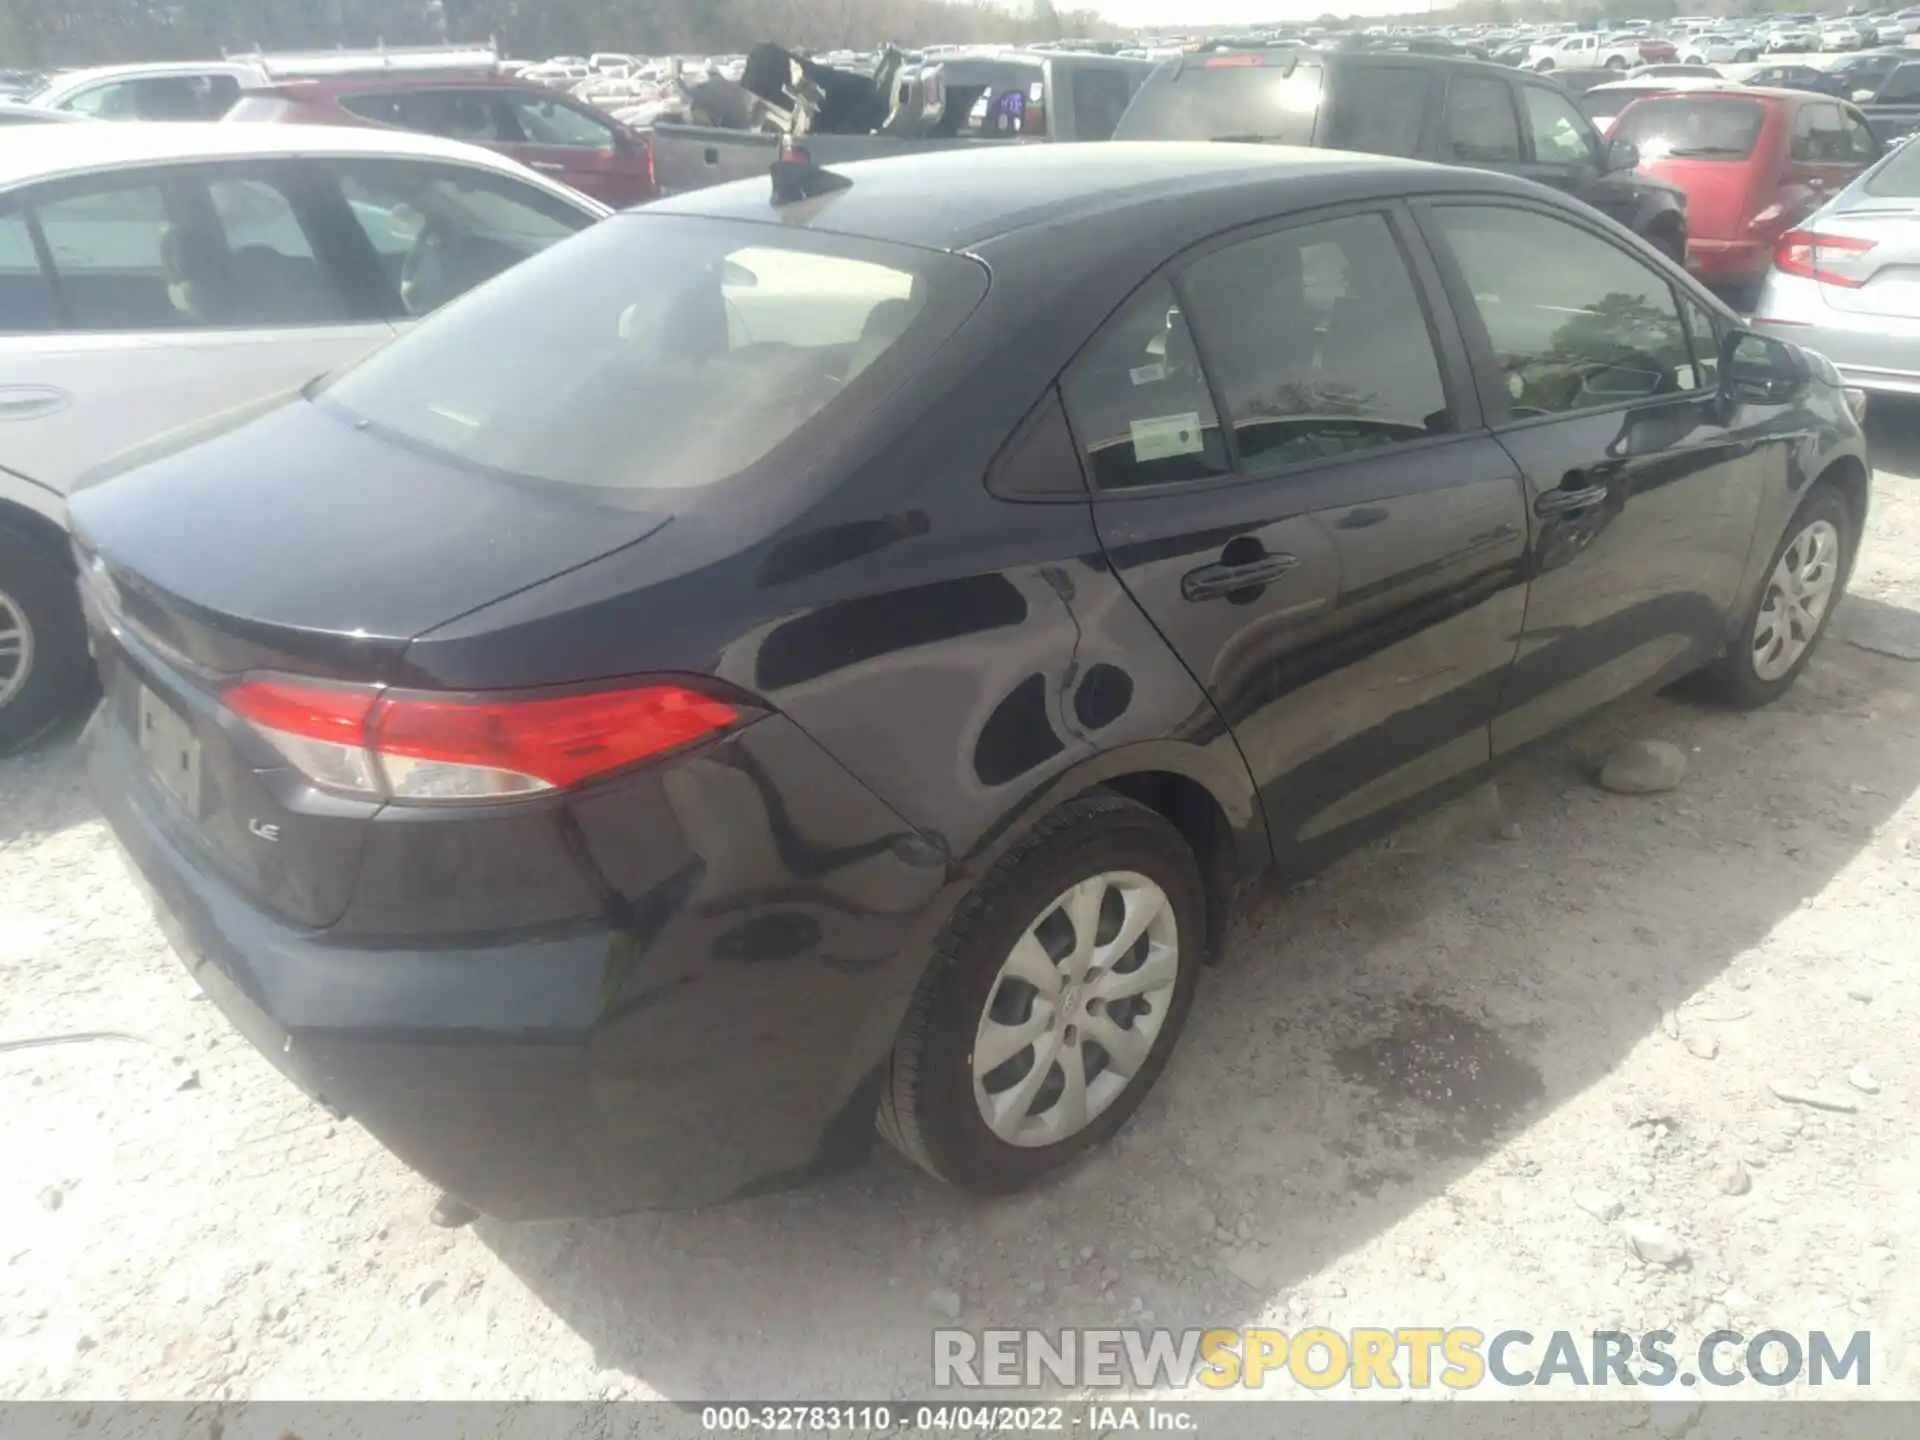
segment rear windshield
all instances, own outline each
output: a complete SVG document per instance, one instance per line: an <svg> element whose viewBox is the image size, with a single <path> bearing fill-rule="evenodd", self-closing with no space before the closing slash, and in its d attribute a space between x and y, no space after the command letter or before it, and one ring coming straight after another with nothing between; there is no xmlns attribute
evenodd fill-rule
<svg viewBox="0 0 1920 1440"><path fill-rule="evenodd" d="M1903 144L1878 168L1871 173L1864 186L1866 193L1891 198L1920 198L1920 145L1910 141Z"/></svg>
<svg viewBox="0 0 1920 1440"><path fill-rule="evenodd" d="M1284 64L1224 64L1241 56L1222 57L1212 63L1164 65L1147 78L1113 134L1114 140L1243 140L1302 145L1311 143L1321 92L1321 66L1304 62L1287 74Z"/></svg>
<svg viewBox="0 0 1920 1440"><path fill-rule="evenodd" d="M731 478L762 460L811 423L831 424L836 411L892 383L952 334L986 292L985 273L976 263L936 252L750 223L636 213L603 222L481 287L315 392L316 403L407 444L495 472L602 490L690 489Z"/></svg>
<svg viewBox="0 0 1920 1440"><path fill-rule="evenodd" d="M1643 100L1622 114L1610 137L1633 142L1644 159L1676 158L1715 161L1740 161L1752 155L1765 118L1765 107L1755 100L1726 96L1706 97L1671 97Z"/></svg>

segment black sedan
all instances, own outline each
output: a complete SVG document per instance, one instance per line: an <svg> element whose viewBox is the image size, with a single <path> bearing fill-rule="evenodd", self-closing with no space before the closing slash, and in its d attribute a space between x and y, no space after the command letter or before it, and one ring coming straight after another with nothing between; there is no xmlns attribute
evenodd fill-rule
<svg viewBox="0 0 1920 1440"><path fill-rule="evenodd" d="M196 979L293 1082L366 1127L444 1189L502 1218L581 1215L753 1194L858 1162L877 1129L930 1173L979 1193L1015 1189L1112 1136L1161 1074L1245 880L1313 868L1617 697L1684 677L1733 706L1760 706L1794 684L1842 592L1869 500L1857 402L1824 361L1758 334L1625 229L1527 180L1350 154L1230 145L1119 145L956 150L707 190L612 219L492 283L350 370L80 492L72 510L106 697L88 736L95 791Z"/></svg>

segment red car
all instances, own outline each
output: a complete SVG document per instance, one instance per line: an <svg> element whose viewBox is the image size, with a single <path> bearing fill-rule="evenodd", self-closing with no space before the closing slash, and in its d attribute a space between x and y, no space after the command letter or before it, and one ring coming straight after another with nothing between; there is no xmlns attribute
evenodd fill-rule
<svg viewBox="0 0 1920 1440"><path fill-rule="evenodd" d="M288 79L245 90L225 121L384 126L466 141L505 154L613 207L624 208L657 198L651 139L589 105L541 85L492 75L379 75Z"/></svg>
<svg viewBox="0 0 1920 1440"><path fill-rule="evenodd" d="M1776 241L1878 158L1883 149L1859 111L1843 100L1812 93L1762 89L1660 94L1636 100L1621 112L1608 135L1612 143L1631 142L1639 152L1639 171L1686 191L1689 213L1688 268L1710 285L1739 287L1756 283L1766 276Z"/></svg>

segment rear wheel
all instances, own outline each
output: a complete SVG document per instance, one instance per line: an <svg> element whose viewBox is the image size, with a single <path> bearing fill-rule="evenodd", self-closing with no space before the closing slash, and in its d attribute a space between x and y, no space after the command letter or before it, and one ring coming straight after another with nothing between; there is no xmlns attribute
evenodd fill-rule
<svg viewBox="0 0 1920 1440"><path fill-rule="evenodd" d="M1607 69L1623 70L1627 68L1627 62L1624 56L1615 55L1608 58L1605 63Z"/></svg>
<svg viewBox="0 0 1920 1440"><path fill-rule="evenodd" d="M1552 71L1555 67L1555 62L1549 57L1540 59L1535 68L1540 73L1546 73Z"/></svg>
<svg viewBox="0 0 1920 1440"><path fill-rule="evenodd" d="M1686 244L1680 233L1677 225L1671 222L1660 222L1650 229L1647 235L1648 241L1666 257L1684 268L1686 261Z"/></svg>
<svg viewBox="0 0 1920 1440"><path fill-rule="evenodd" d="M78 708L90 692L92 676L73 573L62 558L38 541L0 525L0 754L27 743Z"/></svg>
<svg viewBox="0 0 1920 1440"><path fill-rule="evenodd" d="M1728 651L1699 675L1699 688L1706 697L1732 708L1749 709L1766 705L1788 691L1807 664L1844 593L1849 557L1850 516L1844 498L1829 485L1815 487L1789 524L1777 550L1768 577Z"/></svg>
<svg viewBox="0 0 1920 1440"><path fill-rule="evenodd" d="M1186 1018L1206 944L1204 890L1196 857L1177 831L1154 811L1119 796L1095 793L1060 808L997 864L949 922L897 1039L879 1118L880 1132L912 1161L959 1189L988 1194L1017 1190L1109 1139L1138 1107L1164 1067Z"/></svg>
<svg viewBox="0 0 1920 1440"><path fill-rule="evenodd" d="M1737 63L1756 63L1759 57L1756 51L1749 49L1737 52L1736 59Z"/></svg>

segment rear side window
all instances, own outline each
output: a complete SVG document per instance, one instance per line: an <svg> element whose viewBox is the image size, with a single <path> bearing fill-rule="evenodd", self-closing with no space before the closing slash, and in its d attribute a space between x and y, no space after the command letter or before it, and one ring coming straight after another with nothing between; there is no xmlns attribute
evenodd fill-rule
<svg viewBox="0 0 1920 1440"><path fill-rule="evenodd" d="M1889 78L1876 99L1877 104L1903 104L1920 103L1920 64L1907 63L1900 66Z"/></svg>
<svg viewBox="0 0 1920 1440"><path fill-rule="evenodd" d="M1096 489L1109 492L1210 479L1231 473L1226 446L1190 327L1168 282L1158 280L1145 288L1081 355L1061 386L1070 421Z"/></svg>
<svg viewBox="0 0 1920 1440"><path fill-rule="evenodd" d="M1252 469L1329 459L1452 429L1439 363L1414 284L1385 217L1367 214L1292 228L1223 249L1196 261L1180 279L1199 344L1226 407L1240 459Z"/></svg>
<svg viewBox="0 0 1920 1440"><path fill-rule="evenodd" d="M1714 161L1740 161L1752 156L1765 120L1765 108L1759 101L1731 96L1658 97L1640 101L1622 114L1611 137L1633 142L1644 159L1674 158Z"/></svg>
<svg viewBox="0 0 1920 1440"><path fill-rule="evenodd" d="M1520 134L1508 87L1504 81L1474 76L1456 77L1448 91L1447 109L1450 153L1460 163L1479 165L1520 162L1521 156Z"/></svg>
<svg viewBox="0 0 1920 1440"><path fill-rule="evenodd" d="M1352 65L1337 72L1329 107L1328 123L1322 143L1334 148L1397 156L1418 155L1431 82L1431 71L1406 67Z"/></svg>
<svg viewBox="0 0 1920 1440"><path fill-rule="evenodd" d="M499 124L503 130L516 131L518 140L534 145L607 151L614 148L614 134L609 124L549 96L527 92L500 92L494 102L505 111Z"/></svg>
<svg viewBox="0 0 1920 1440"><path fill-rule="evenodd" d="M1318 64L1302 63L1289 70L1282 63L1267 63L1264 58L1228 54L1195 64L1184 62L1165 65L1147 78L1114 132L1115 140L1239 140L1302 145L1311 144L1321 96L1322 70Z"/></svg>
<svg viewBox="0 0 1920 1440"><path fill-rule="evenodd" d="M549 483L608 492L694 489L728 480L771 456L806 427L831 425L844 404L855 408L902 380L959 326L986 291L984 272L972 261L920 249L721 220L634 214L598 226L516 268L339 376L315 397L327 409L455 461Z"/></svg>
<svg viewBox="0 0 1920 1440"><path fill-rule="evenodd" d="M1128 75L1123 72L1105 69L1085 68L1074 71L1071 78L1074 139L1082 141L1099 141L1109 139L1130 101L1132 92Z"/></svg>
<svg viewBox="0 0 1920 1440"><path fill-rule="evenodd" d="M1842 122L1842 115L1838 106L1833 104L1811 104L1802 106L1796 116L1789 144L1790 159L1807 163L1846 163L1850 158L1850 139Z"/></svg>

